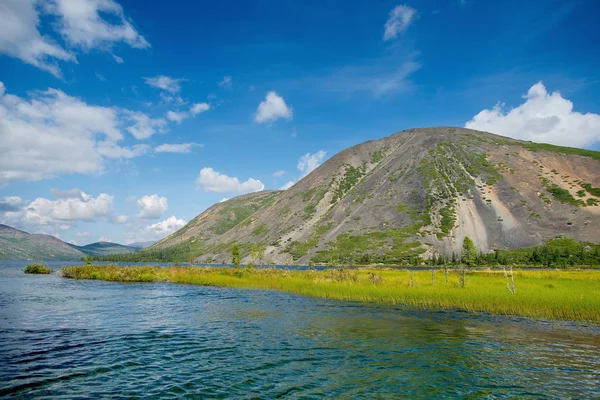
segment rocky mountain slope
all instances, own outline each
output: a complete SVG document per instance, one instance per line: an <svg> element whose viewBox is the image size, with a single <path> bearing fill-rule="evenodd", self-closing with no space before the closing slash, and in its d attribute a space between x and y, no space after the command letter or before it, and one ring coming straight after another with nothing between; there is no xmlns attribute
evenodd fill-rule
<svg viewBox="0 0 600 400"><path fill-rule="evenodd" d="M459 253L465 235L472 238L479 250L486 252L498 248L510 249L541 244L558 235L564 235L575 239L596 242L600 241L600 152L526 142L468 129L442 127L406 130L382 139L365 142L340 152L286 191L265 191L238 197L211 207L178 231L147 250L156 250L176 247L198 261L215 262L228 261L231 246L238 243L246 262L265 258L268 262L305 264L310 261L322 263L369 262L401 263L438 254Z"/></svg>
<svg viewBox="0 0 600 400"><path fill-rule="evenodd" d="M84 253L74 248L70 245L53 236L38 234L32 234L4 225L0 225L0 259L15 259L38 260L76 260L85 256Z"/></svg>

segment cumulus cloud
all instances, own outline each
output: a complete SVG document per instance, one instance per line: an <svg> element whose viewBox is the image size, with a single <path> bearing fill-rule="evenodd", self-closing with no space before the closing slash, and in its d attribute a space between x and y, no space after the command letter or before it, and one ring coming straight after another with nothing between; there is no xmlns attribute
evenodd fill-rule
<svg viewBox="0 0 600 400"><path fill-rule="evenodd" d="M150 137L156 133L162 133L166 132L166 128L167 122L163 119L159 118L155 119L150 117L145 113L134 111L127 111L126 115L132 124L127 129L128 132L137 139L145 139Z"/></svg>
<svg viewBox="0 0 600 400"><path fill-rule="evenodd" d="M497 104L491 109L484 109L464 125L467 128L490 132L519 139L577 147L589 146L600 141L600 115L592 113L582 113L574 111L572 102L562 97L559 92L548 93L543 83L539 82L530 88L524 98L526 102L508 111L502 103Z"/></svg>
<svg viewBox="0 0 600 400"><path fill-rule="evenodd" d="M112 0L50 0L42 4L35 0L4 0L0 6L0 52L19 59L59 77L61 73L57 61L77 62L74 53L65 49L47 36L41 35L38 29L41 15L54 17L49 26L56 29L71 48L79 48L87 51L96 48L103 50L109 50L115 42L124 42L135 48L149 47L149 43L140 35L125 16L122 7ZM102 17L108 16L113 23Z"/></svg>
<svg viewBox="0 0 600 400"><path fill-rule="evenodd" d="M138 239L149 240L158 240L162 239L175 232L181 228L186 224L185 220L176 218L174 215L164 220L151 225L145 227L141 235L138 235Z"/></svg>
<svg viewBox="0 0 600 400"><path fill-rule="evenodd" d="M220 193L246 193L260 191L264 189L264 184L259 180L251 178L241 183L237 177L230 177L220 173L210 168L203 168L200 172L196 180L196 184L203 187L204 191Z"/></svg>
<svg viewBox="0 0 600 400"><path fill-rule="evenodd" d="M183 143L179 144L163 144L156 147L155 150L156 153L178 153L185 154L191 152L192 147L203 147L203 144L193 143Z"/></svg>
<svg viewBox="0 0 600 400"><path fill-rule="evenodd" d="M140 211L138 215L140 218L149 219L156 219L161 217L168 209L168 199L165 197L160 197L156 194L151 195L146 195L141 198L137 200L136 204Z"/></svg>
<svg viewBox="0 0 600 400"><path fill-rule="evenodd" d="M208 103L202 102L204 103L196 103L191 106L190 111L193 115L196 115L206 111L210 109L210 105Z"/></svg>
<svg viewBox="0 0 600 400"><path fill-rule="evenodd" d="M180 92L181 89L180 82L185 79L178 79L163 75L159 75L154 77L148 77L144 78L145 82L150 86L166 91L173 94Z"/></svg>
<svg viewBox="0 0 600 400"><path fill-rule="evenodd" d="M274 177L280 177L284 175L285 175L285 171L284 170L280 170L275 172L271 175Z"/></svg>
<svg viewBox="0 0 600 400"><path fill-rule="evenodd" d="M189 117L188 113L182 112L168 111L166 115L169 120L173 122L180 123L185 119Z"/></svg>
<svg viewBox="0 0 600 400"><path fill-rule="evenodd" d="M221 203L229 200L230 198L225 197L218 202Z"/></svg>
<svg viewBox="0 0 600 400"><path fill-rule="evenodd" d="M127 131L139 139L148 137L159 130L164 130L164 122L154 120L142 113L137 113L114 107L105 107L90 105L78 98L72 97L59 90L50 89L33 93L30 100L6 93L4 84L0 81L0 163L0 186L16 181L34 181L58 175L71 173L90 174L103 172L105 159L138 157L150 149L142 144L123 148L118 143L125 138L120 130L122 126L128 126Z"/></svg>
<svg viewBox="0 0 600 400"><path fill-rule="evenodd" d="M286 190L293 186L296 182L294 181L289 181L282 186L281 186L279 190Z"/></svg>
<svg viewBox="0 0 600 400"><path fill-rule="evenodd" d="M259 123L271 122L281 118L292 119L292 109L285 102L283 98L273 91L267 93L265 100L260 103L255 114L254 120Z"/></svg>
<svg viewBox="0 0 600 400"><path fill-rule="evenodd" d="M72 189L68 191L61 191L53 189L56 200L52 200L44 198L38 198L28 203L20 202L16 210L4 212L0 217L3 223L14 226L47 226L51 225L59 229L64 230L70 228L73 223L77 221L94 221L100 219L104 219L108 220L112 215L114 206L114 197L105 193L101 193L96 198L78 189Z"/></svg>
<svg viewBox="0 0 600 400"><path fill-rule="evenodd" d="M307 153L300 158L297 167L300 172L301 172L303 177L307 175L315 169L322 163L326 156L326 151L320 150L313 154Z"/></svg>
<svg viewBox="0 0 600 400"><path fill-rule="evenodd" d="M385 24L384 36L383 37L384 41L395 39L398 35L406 30L410 24L416 12L415 9L405 5L398 5L389 13L389 17Z"/></svg>
<svg viewBox="0 0 600 400"><path fill-rule="evenodd" d="M218 82L218 86L224 88L231 88L232 86L232 77L230 76L224 76L222 80L223 81Z"/></svg>

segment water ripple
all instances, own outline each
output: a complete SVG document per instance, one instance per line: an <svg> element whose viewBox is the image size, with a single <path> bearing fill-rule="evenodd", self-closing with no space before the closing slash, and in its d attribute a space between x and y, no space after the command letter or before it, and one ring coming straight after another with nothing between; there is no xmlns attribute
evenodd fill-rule
<svg viewBox="0 0 600 400"><path fill-rule="evenodd" d="M223 398L507 398L600 398L600 327L443 311L426 311L404 307L390 307L308 298L281 293L166 284L126 284L64 280L54 276L32 278L16 272L16 266L0 265L0 397L13 398Z"/></svg>

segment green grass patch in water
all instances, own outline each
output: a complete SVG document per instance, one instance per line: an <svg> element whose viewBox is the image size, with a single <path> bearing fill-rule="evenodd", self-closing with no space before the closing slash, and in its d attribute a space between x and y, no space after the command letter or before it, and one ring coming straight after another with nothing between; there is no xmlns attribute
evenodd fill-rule
<svg viewBox="0 0 600 400"><path fill-rule="evenodd" d="M53 272L53 270L45 265L40 263L37 263L29 265L24 269L24 273L31 274L49 274Z"/></svg>
<svg viewBox="0 0 600 400"><path fill-rule="evenodd" d="M518 315L537 318L562 319L600 323L600 271L584 270L544 270L540 271L522 270L515 271L516 294L510 294L502 270L467 271L466 287L462 288L459 283L459 272L455 270L448 271L448 283L443 269L434 269L434 283L432 283L432 271L413 271L393 269L338 269L295 271L275 269L191 267L115 266L85 266L63 267L62 275L67 278L100 280L122 282L165 282L236 288L281 290L302 295L333 299L407 305L430 308L447 308L506 315Z"/></svg>

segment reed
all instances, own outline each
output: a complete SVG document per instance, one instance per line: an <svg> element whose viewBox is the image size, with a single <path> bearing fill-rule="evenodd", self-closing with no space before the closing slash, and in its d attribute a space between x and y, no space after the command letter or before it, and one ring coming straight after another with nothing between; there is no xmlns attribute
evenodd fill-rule
<svg viewBox="0 0 600 400"><path fill-rule="evenodd" d="M588 270L546 270L542 271L514 270L515 293L508 290L503 270L467 271L465 289L460 286L460 271L449 269L447 283L444 270L413 271L393 269L377 269L371 268L294 271L268 268L264 269L244 268L121 266L105 266L89 265L62 268L62 275L67 278L80 279L91 279L121 282L166 282L237 288L282 290L302 295L334 299L407 305L431 308L447 308L507 315L521 315L527 317L584 321L600 323L600 271Z"/></svg>

